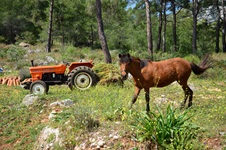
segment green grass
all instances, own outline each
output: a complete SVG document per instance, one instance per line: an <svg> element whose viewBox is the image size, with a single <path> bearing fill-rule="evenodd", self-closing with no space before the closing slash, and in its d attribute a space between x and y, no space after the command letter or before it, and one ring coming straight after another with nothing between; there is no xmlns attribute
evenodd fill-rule
<svg viewBox="0 0 226 150"><path fill-rule="evenodd" d="M133 140L138 138L135 130L131 130L131 124L135 122L134 114L139 114L145 112L145 98L144 91L141 92L136 102L130 111L128 107L133 95L134 89L132 80L127 80L123 87L118 85L111 85L107 86L99 85L84 91L77 90L71 91L66 85L60 86L51 86L49 90L49 94L40 96L38 102L28 107L22 105L23 98L30 92L19 87L8 87L4 85L0 85L0 109L1 113L0 118L0 148L11 149L33 149L35 143L42 129L48 125L54 127L59 127L62 132L63 142L63 147L69 149L74 147L80 144L89 137L90 132L94 132L101 129L101 132L109 132L113 129L120 133L121 137ZM188 121L200 127L201 131L198 136L199 142L203 143L205 149L212 148L209 141L213 141L219 138L222 149L226 147L226 119L225 111L226 101L226 81L225 76L226 72L225 67L225 55L218 55L214 54L213 58L217 67L208 70L205 74L198 76L192 74L189 80L189 84L193 89L194 93L193 102L193 107L189 109L188 114L195 115ZM151 88L150 93L150 104L152 112L157 113L156 104L161 111L166 111L168 106L171 105L182 114L184 110L180 110L180 105L184 96L182 88L176 83L163 88ZM52 109L48 107L52 102L64 100L65 99L70 99L74 101L74 106L67 108L63 108L63 113L59 114L54 121L45 121ZM123 148L123 142L119 140L113 144L112 149L118 149ZM54 134L46 140L50 141L54 139ZM96 59L98 64L98 58L93 52L92 57ZM163 97L167 99L161 103L159 101ZM199 145L193 145L194 149L200 148ZM59 145L55 145L55 149L61 149ZM139 149L139 145L135 145L134 149ZM121 122L119 125L114 122ZM225 132L222 136L219 134ZM80 137L78 140L74 137ZM127 144L133 145L128 142ZM117 60L115 57L113 60ZM70 126L73 128L68 128Z"/></svg>
<svg viewBox="0 0 226 150"><path fill-rule="evenodd" d="M126 81L123 89L121 86L104 86L98 85L85 91L75 90L71 92L67 86L51 86L48 95L39 96L39 101L35 104L27 108L21 104L23 99L30 92L18 87L9 87L0 85L1 96L0 99L1 119L0 126L1 145L9 144L19 149L23 148L28 149L32 147L36 139L42 128L49 124L53 126L61 126L62 130L66 128L64 123L69 120L74 120L69 124L74 127L73 130L68 130L65 135L67 141L74 141L73 145L79 144L79 141L75 142L74 137L76 134L87 133L99 127L99 125L95 125L95 121L99 123L101 127L107 122L113 125L115 121L119 121L123 122L122 131L127 130L132 136L134 131L129 130L128 127L134 118L131 117L131 112L142 113L145 109L145 99L144 92L141 92L131 111L127 108L133 94L133 85L132 81ZM199 79L193 77L189 80L195 88L194 92L193 107L188 112L195 115L191 118L191 122L199 126L203 130L202 135L202 139L219 137L225 145L225 136L219 136L219 132L226 132L226 119L225 112L226 100L225 102L226 89L224 81L218 81ZM159 105L160 109L165 110L169 104L173 104L176 109L179 109L180 103L183 98L183 92L180 86L176 84L174 84L167 87L161 88L155 88L151 89L151 110L157 112L155 105ZM74 100L75 104L72 108L65 108L64 113L58 116L56 121L47 123L42 123L42 120L48 115L50 111L48 107L44 107L44 105L48 105L52 102L59 100L69 99ZM167 101L161 104L158 103L157 98L161 97L163 94L167 99ZM40 113L42 111L45 113Z"/></svg>

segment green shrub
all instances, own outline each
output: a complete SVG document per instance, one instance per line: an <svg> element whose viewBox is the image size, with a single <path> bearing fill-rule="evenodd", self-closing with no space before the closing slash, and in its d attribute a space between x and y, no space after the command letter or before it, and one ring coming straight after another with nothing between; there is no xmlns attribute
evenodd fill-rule
<svg viewBox="0 0 226 150"><path fill-rule="evenodd" d="M23 49L19 47L14 46L10 46L6 53L7 55L7 59L10 61L18 61L18 60L23 58L23 57L26 53L27 52Z"/></svg>
<svg viewBox="0 0 226 150"><path fill-rule="evenodd" d="M197 55L190 54L186 56L183 58L190 62L195 62L193 63L199 64L201 61Z"/></svg>
<svg viewBox="0 0 226 150"><path fill-rule="evenodd" d="M150 112L150 114L143 113L139 114L135 117L136 119L136 124L132 126L134 126L137 132L137 135L139 139L143 141L146 140L150 140L156 143L159 147L169 149L192 149L192 144L193 140L197 135L198 127L188 122L191 118L193 116L188 116L188 111L184 111L184 112L180 114L174 109L170 106L168 106L166 111L164 114L157 106L158 113Z"/></svg>
<svg viewBox="0 0 226 150"><path fill-rule="evenodd" d="M4 43L6 41L4 36L0 36L0 43Z"/></svg>
<svg viewBox="0 0 226 150"><path fill-rule="evenodd" d="M20 68L18 75L19 73L20 79L20 81L22 81L26 79L27 78L31 78L30 70L27 68L22 68L21 70Z"/></svg>
<svg viewBox="0 0 226 150"><path fill-rule="evenodd" d="M7 50L5 49L0 49L0 58L5 58L7 55Z"/></svg>
<svg viewBox="0 0 226 150"><path fill-rule="evenodd" d="M27 31L24 32L20 34L22 35L16 37L17 42L23 42L21 41L31 44L35 44L36 42L37 37L31 32Z"/></svg>
<svg viewBox="0 0 226 150"><path fill-rule="evenodd" d="M64 60L71 61L79 61L80 59L84 59L88 56L87 55L85 55L90 53L90 48L82 48L84 49L77 48L73 46L69 46L67 47L63 50L62 51L62 56Z"/></svg>
<svg viewBox="0 0 226 150"><path fill-rule="evenodd" d="M86 130L90 131L95 128L98 127L99 127L99 122L98 120L94 120L90 114L92 114L88 108L82 108L78 106L77 106L71 110L68 110L61 113L57 114L54 120L54 121L58 123L63 124L69 120L70 120L71 124L75 129L76 130Z"/></svg>

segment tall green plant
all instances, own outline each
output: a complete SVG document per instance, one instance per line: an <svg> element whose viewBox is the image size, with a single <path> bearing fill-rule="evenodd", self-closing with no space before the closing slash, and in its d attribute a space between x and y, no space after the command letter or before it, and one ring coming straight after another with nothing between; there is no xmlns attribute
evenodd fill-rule
<svg viewBox="0 0 226 150"><path fill-rule="evenodd" d="M193 141L197 136L197 132L199 128L199 127L189 122L189 120L193 117L189 115L188 114L188 110L185 111L181 113L179 113L169 105L165 113L158 107L157 108L157 112L159 113L150 112L150 114L143 113L139 114L135 117L136 119L136 123L134 126L137 132L137 135L140 140L151 140L151 141L156 143L160 148L167 149L192 149L192 145Z"/></svg>

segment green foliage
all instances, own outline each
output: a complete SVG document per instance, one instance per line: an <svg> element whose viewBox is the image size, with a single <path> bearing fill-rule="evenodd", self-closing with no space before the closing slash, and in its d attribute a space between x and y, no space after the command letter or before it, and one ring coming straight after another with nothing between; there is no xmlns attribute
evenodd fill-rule
<svg viewBox="0 0 226 150"><path fill-rule="evenodd" d="M87 58L86 54L90 53L90 49L88 48L77 48L71 45L66 47L62 50L61 51L63 60L68 61L80 61L78 60L83 59Z"/></svg>
<svg viewBox="0 0 226 150"><path fill-rule="evenodd" d="M198 56L193 54L190 54L186 56L183 58L189 61L189 62L193 62L197 64L199 64L201 60L200 60Z"/></svg>
<svg viewBox="0 0 226 150"><path fill-rule="evenodd" d="M99 122L98 120L94 120L91 114L92 114L91 110L88 108L82 108L79 106L76 107L71 109L65 110L64 111L64 112L56 114L56 118L55 116L54 121L55 123L63 125L65 122L69 121L69 124L68 122L67 126L69 125L73 126L73 129L74 131L83 130L91 131L96 128L99 127Z"/></svg>
<svg viewBox="0 0 226 150"><path fill-rule="evenodd" d="M4 43L5 41L5 37L4 36L0 36L0 43Z"/></svg>
<svg viewBox="0 0 226 150"><path fill-rule="evenodd" d="M21 33L21 36L16 37L17 42L25 42L31 44L36 44L37 37L34 35L35 34L29 31L24 31L26 32Z"/></svg>
<svg viewBox="0 0 226 150"><path fill-rule="evenodd" d="M25 50L19 47L14 46L10 46L6 53L6 56L9 61L19 61L17 60L22 59L26 52Z"/></svg>
<svg viewBox="0 0 226 150"><path fill-rule="evenodd" d="M20 81L22 81L26 79L27 78L31 78L30 70L27 68L21 68L19 71L18 75L20 76Z"/></svg>
<svg viewBox="0 0 226 150"><path fill-rule="evenodd" d="M131 50L146 52L147 48L146 24L145 5L144 1L116 1L102 0L102 15L105 33L109 49L112 50L118 49L125 52ZM49 25L49 1L45 0L40 1L30 0L15 1L9 0L2 0L0 8L1 12L0 17L0 42L13 43L25 41L31 44L43 43L47 41L47 33ZM98 33L98 26L96 22L96 14L95 1L85 1L79 0L73 1L67 0L54 2L53 28L52 37L54 46L58 41L63 45L70 44L77 47L84 47L82 46L100 48L100 45ZM192 53L192 34L193 24L192 15L189 6L191 6L191 1L180 1L178 7L176 28L177 34L177 53L173 51L173 40L172 35L173 17L171 13L167 14L166 35L166 48L167 54L173 53L176 55L186 56L188 54ZM210 23L198 20L197 31L197 50L196 54L200 55L207 52L213 52L215 48L215 38L216 32L214 23ZM151 10L153 49L155 52L158 39L159 14L160 6L159 1L150 1ZM204 2L205 4L200 9L208 7L212 3ZM166 6L171 8L170 3ZM80 58L85 57L80 54ZM222 47L220 43L220 48Z"/></svg>
<svg viewBox="0 0 226 150"><path fill-rule="evenodd" d="M188 111L184 111L183 113L179 113L174 109L170 106L168 106L166 111L165 113L157 107L158 113L158 114L152 112L149 114L142 113L137 116L139 117L136 117L136 123L134 126L137 131L138 136L140 140L151 140L161 147L163 148L170 149L193 149L192 144L192 140L196 138L199 127L198 127L188 121L191 119L191 116L188 116Z"/></svg>

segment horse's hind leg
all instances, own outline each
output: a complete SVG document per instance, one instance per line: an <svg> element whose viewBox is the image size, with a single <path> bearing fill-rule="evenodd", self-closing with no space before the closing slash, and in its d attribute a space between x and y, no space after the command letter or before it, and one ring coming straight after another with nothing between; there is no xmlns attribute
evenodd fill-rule
<svg viewBox="0 0 226 150"><path fill-rule="evenodd" d="M191 107L192 106L192 102L193 92L187 84L186 85L182 85L182 87L184 91L185 96L184 101L184 103L180 106L183 107L184 107L186 103L186 101L189 95L189 98L188 107Z"/></svg>
<svg viewBox="0 0 226 150"><path fill-rule="evenodd" d="M193 92L188 86L189 92L189 99L188 108L192 106L192 100L193 96Z"/></svg>
<svg viewBox="0 0 226 150"><path fill-rule="evenodd" d="M149 89L145 89L145 93L146 105L146 111L149 112L150 112L150 108L149 104L150 98L149 93Z"/></svg>

